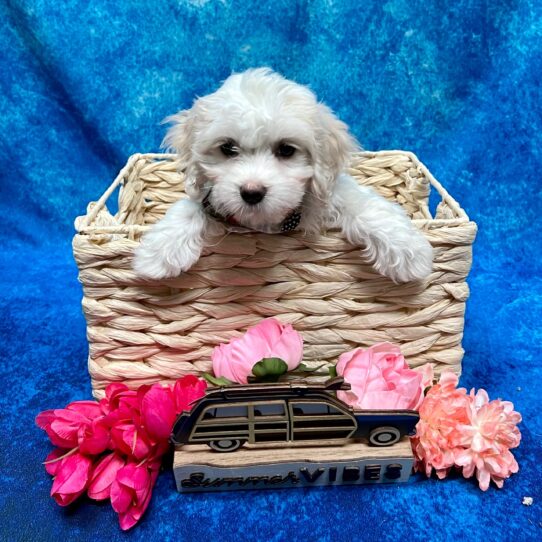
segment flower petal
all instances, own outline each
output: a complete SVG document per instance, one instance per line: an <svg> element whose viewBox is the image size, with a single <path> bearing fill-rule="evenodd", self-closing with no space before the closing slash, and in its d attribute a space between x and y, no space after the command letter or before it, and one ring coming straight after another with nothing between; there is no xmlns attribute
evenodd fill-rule
<svg viewBox="0 0 542 542"><path fill-rule="evenodd" d="M133 492L126 488L115 479L111 485L110 494L111 504L113 509L118 513L122 513L126 512L129 508L132 501L133 496Z"/></svg>
<svg viewBox="0 0 542 542"><path fill-rule="evenodd" d="M94 469L87 491L88 496L92 499L97 500L101 500L110 498L111 486L116 477L118 470L125 465L125 459L117 453L110 453L103 457L97 464Z"/></svg>
<svg viewBox="0 0 542 542"><path fill-rule="evenodd" d="M88 483L92 467L92 461L89 457L76 453L61 460L62 463L57 472L52 485L51 494L58 504L64 506L72 502L84 491Z"/></svg>
<svg viewBox="0 0 542 542"><path fill-rule="evenodd" d="M74 411L88 419L93 420L104 415L99 403L95 401L76 401L69 404L65 409Z"/></svg>
<svg viewBox="0 0 542 542"><path fill-rule="evenodd" d="M141 408L142 420L145 428L151 437L160 440L167 440L171 432L176 416L176 411L172 392L170 388L163 387L159 384L154 384L145 394L142 400Z"/></svg>
<svg viewBox="0 0 542 542"><path fill-rule="evenodd" d="M175 406L175 410L176 414L180 414L181 412L190 410L192 403L203 396L207 387L207 382L192 375L187 375L176 381L173 391Z"/></svg>

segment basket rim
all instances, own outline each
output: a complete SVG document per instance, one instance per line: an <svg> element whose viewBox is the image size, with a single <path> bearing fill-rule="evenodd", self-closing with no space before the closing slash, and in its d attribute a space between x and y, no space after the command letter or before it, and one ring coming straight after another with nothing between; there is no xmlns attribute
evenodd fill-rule
<svg viewBox="0 0 542 542"><path fill-rule="evenodd" d="M149 161L178 161L178 155L170 153L135 153L129 157L125 165L111 184L96 202L90 202L87 209L87 214L76 218L75 225L76 235L101 234L126 234L143 233L149 230L151 225L126 224L110 225L97 225L93 224L100 211L107 210L106 202L113 193L123 182L138 160L143 159ZM407 157L420 169L431 185L437 192L441 198L456 215L456 218L440 218L412 219L412 223L421 229L429 227L452 227L472 222L465 211L413 152L402 150L384 150L380 151L361 151L352 153L352 158L361 157L373 158L379 156L391 156L399 154Z"/></svg>

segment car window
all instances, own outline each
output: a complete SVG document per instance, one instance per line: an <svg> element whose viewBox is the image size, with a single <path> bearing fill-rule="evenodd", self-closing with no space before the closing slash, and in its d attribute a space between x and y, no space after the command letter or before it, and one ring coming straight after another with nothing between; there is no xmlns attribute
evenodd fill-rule
<svg viewBox="0 0 542 542"><path fill-rule="evenodd" d="M331 405L328 406L329 410L329 414L336 415L344 415L345 413L341 410Z"/></svg>
<svg viewBox="0 0 542 542"><path fill-rule="evenodd" d="M204 414L203 419L205 420L217 418L247 417L248 413L247 406L245 405L234 405L230 406L222 406L214 408L207 409Z"/></svg>
<svg viewBox="0 0 542 542"><path fill-rule="evenodd" d="M254 417L265 416L284 416L284 403L266 403L258 404L254 405Z"/></svg>
<svg viewBox="0 0 542 542"><path fill-rule="evenodd" d="M323 402L322 403L316 402L291 402L292 407L294 416L309 416L332 415L342 415L345 413L333 406L327 403Z"/></svg>

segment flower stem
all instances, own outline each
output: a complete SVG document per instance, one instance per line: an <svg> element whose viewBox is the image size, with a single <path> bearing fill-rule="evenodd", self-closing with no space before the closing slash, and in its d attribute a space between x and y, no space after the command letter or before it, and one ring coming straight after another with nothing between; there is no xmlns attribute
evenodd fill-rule
<svg viewBox="0 0 542 542"><path fill-rule="evenodd" d="M79 446L77 446L69 451L65 454L56 458L46 461L43 462L44 466L46 464L51 464L59 461L73 454L79 450Z"/></svg>

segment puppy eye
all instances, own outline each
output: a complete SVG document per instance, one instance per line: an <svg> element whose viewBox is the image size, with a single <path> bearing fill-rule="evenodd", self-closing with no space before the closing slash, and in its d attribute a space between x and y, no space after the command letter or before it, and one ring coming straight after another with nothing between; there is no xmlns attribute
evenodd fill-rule
<svg viewBox="0 0 542 542"><path fill-rule="evenodd" d="M233 141L228 141L219 146L221 151L226 157L230 157L237 156L239 153Z"/></svg>
<svg viewBox="0 0 542 542"><path fill-rule="evenodd" d="M284 143L281 143L277 149L276 153L279 157L286 158L292 157L296 150L296 148L288 144Z"/></svg>

